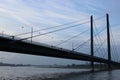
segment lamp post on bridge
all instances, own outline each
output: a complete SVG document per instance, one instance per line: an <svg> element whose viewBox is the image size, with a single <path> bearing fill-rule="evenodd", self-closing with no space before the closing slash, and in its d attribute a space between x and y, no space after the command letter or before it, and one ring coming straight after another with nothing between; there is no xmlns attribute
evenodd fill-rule
<svg viewBox="0 0 120 80"><path fill-rule="evenodd" d="M33 27L31 27L31 43L32 43L33 31Z"/></svg>
<svg viewBox="0 0 120 80"><path fill-rule="evenodd" d="M72 40L72 50L74 50L74 42Z"/></svg>

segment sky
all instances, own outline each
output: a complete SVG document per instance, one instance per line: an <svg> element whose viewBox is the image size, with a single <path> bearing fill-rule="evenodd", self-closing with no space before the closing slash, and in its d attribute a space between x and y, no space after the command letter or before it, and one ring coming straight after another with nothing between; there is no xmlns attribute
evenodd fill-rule
<svg viewBox="0 0 120 80"><path fill-rule="evenodd" d="M0 0L0 32L2 36L2 33L12 35L21 34L19 33L27 32L31 31L31 27L33 30L37 30L46 28L76 21L80 21L72 25L86 21L89 21L90 16L93 15L94 19L101 18L101 17L103 18L99 20L95 20L95 23L98 30L101 30L106 25L105 21L105 17L106 13L109 13L110 19L110 24L113 34L115 41L117 45L115 46L118 50L119 53L119 51L120 43L119 45L120 39L118 38L120 35L119 31L120 29L120 20L119 16L120 12L120 4L119 6L120 1L118 0ZM26 55L15 53L4 52L0 52L0 60L3 62L13 63L32 64L70 64L74 63L79 64L85 62L73 60L60 59L47 57L40 56ZM38 41L36 42L44 43L49 45L53 45L53 46L66 39L79 33L84 31L89 28L89 23L88 23L81 26L67 30L58 32L53 34L49 34L44 36L34 38L33 41ZM89 30L88 32L81 36L73 40L72 40L64 45L58 46L63 48L70 49L74 48L77 44L87 40L88 38L89 40ZM82 51L85 53L89 54L89 50L88 48L84 48L78 51ZM102 41L106 38L106 34L105 32L101 34ZM20 38L24 38L30 36L31 34L30 34L23 36L19 36ZM40 33L44 33L48 31L41 31ZM39 34L34 32L33 36L34 35ZM89 43L90 42L88 42L87 47ZM65 27L67 26L62 26ZM62 27L57 27L60 28ZM50 31L52 30L47 30Z"/></svg>

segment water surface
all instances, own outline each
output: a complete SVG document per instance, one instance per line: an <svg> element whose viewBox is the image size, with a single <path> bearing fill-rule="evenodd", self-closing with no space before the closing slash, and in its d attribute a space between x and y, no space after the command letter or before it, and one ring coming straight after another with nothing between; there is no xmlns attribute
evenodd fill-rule
<svg viewBox="0 0 120 80"><path fill-rule="evenodd" d="M95 72L94 73L88 72L91 70L87 69L74 69L58 68L43 68L27 67L0 67L0 80L120 80L120 70L105 71Z"/></svg>

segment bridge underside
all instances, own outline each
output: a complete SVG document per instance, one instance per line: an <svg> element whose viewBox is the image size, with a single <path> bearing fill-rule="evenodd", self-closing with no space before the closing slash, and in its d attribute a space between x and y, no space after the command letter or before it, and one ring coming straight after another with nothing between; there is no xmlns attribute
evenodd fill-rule
<svg viewBox="0 0 120 80"><path fill-rule="evenodd" d="M27 41L20 41L13 39L2 37L0 37L0 51L14 52L19 53L26 54L35 55L44 56L53 57L62 58L71 59L78 60L91 61L104 63L108 63L108 60L101 58L97 57L93 56L95 57L91 57L91 56L86 54L73 51L60 48L58 48L51 46L38 43L31 43ZM119 63L112 61L111 60L111 64L120 65Z"/></svg>

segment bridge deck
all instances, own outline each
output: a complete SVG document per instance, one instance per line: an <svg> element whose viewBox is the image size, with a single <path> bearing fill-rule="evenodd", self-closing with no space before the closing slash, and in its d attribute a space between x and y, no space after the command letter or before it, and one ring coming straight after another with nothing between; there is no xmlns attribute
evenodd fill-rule
<svg viewBox="0 0 120 80"><path fill-rule="evenodd" d="M14 52L18 53L27 54L35 55L44 56L55 57L60 58L73 59L78 60L91 61L104 63L108 63L108 60L94 56L95 57L92 57L89 55L82 53L69 50L55 47L47 45L42 44L38 43L40 44L31 43L28 41L17 41L19 40L4 37L0 37L0 51ZM118 63L113 61L111 61L111 64L116 64L116 65L120 63Z"/></svg>

